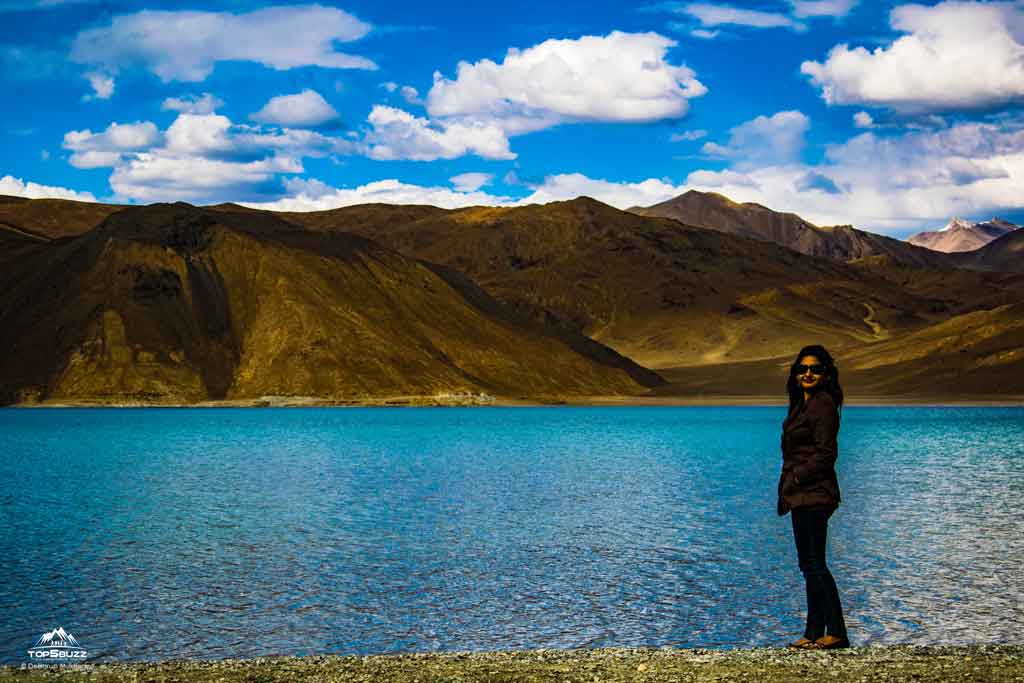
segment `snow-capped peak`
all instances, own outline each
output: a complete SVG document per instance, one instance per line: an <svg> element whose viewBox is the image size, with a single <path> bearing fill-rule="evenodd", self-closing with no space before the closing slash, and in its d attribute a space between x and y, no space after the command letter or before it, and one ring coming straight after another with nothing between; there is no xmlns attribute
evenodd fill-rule
<svg viewBox="0 0 1024 683"><path fill-rule="evenodd" d="M945 232L950 230L963 229L968 229L972 228L974 224L969 221L956 217L954 217L946 226L939 230L939 232Z"/></svg>

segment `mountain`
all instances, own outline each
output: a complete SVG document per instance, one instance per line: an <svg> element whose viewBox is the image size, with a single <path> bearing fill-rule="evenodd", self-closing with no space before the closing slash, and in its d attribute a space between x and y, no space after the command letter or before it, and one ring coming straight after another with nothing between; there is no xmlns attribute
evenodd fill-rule
<svg viewBox="0 0 1024 683"><path fill-rule="evenodd" d="M393 221L389 210L368 221L366 211L355 206L317 214L281 214L286 220L315 223L317 230L353 231L412 257L445 265L464 273L494 297L527 316L584 334L657 371L779 357L814 339L837 348L855 347L898 336L978 307L1004 304L1014 296L1005 279L1024 282L1024 278L946 269L925 269L880 257L881 261L848 264L834 259L807 257L776 244L621 211L586 197L571 201L512 208L475 208L427 212L419 220ZM962 282L962 288L950 291L946 282Z"/></svg>
<svg viewBox="0 0 1024 683"><path fill-rule="evenodd" d="M850 351L843 360L853 381L849 384L850 390L877 395L970 396L985 398L1008 394L1024 397L1024 374L1019 369L1024 366L1024 302L1012 303L962 314L918 330L899 339L888 340L872 346Z"/></svg>
<svg viewBox="0 0 1024 683"><path fill-rule="evenodd" d="M6 232L13 232L36 237L48 239L79 235L95 227L110 215L126 207L122 206L58 199L30 199L0 195L0 237Z"/></svg>
<svg viewBox="0 0 1024 683"><path fill-rule="evenodd" d="M683 223L755 239L771 241L782 244L797 241L805 232L812 232L817 228L795 214L776 212L756 203L736 203L721 194L691 190L681 195L649 207L631 207L628 211L641 215L675 219Z"/></svg>
<svg viewBox="0 0 1024 683"><path fill-rule="evenodd" d="M686 224L750 238L773 242L807 255L823 257L846 261L878 256L886 256L901 263L929 267L952 267L951 263L929 250L892 238L856 229L851 226L818 227L795 214L777 212L755 203L737 203L719 194L691 190L679 196L649 207L634 207L628 210L639 215L674 219Z"/></svg>
<svg viewBox="0 0 1024 683"><path fill-rule="evenodd" d="M557 397L586 394L631 394L662 382L658 376L591 340L516 317L458 272L413 260L357 235L303 230L267 212L210 210L179 204L120 209L87 233L45 242L20 236L23 256L0 271L0 402L78 400L189 403L209 399L250 399L268 395L311 396L339 400L473 391L506 396Z"/></svg>
<svg viewBox="0 0 1024 683"><path fill-rule="evenodd" d="M987 397L1024 394L1019 328L1022 273L1004 272L1019 262L1019 231L974 252L948 255L906 245L910 250L933 254L938 265L909 261L896 251L847 261L802 254L772 242L621 211L586 197L571 201L511 208L477 207L454 210L425 206L364 205L311 213L272 213L233 205L116 207L91 230L63 238L0 228L0 399L189 402L220 398L249 400L261 396L317 396L334 400L465 391L546 399L588 395L779 395L794 350L808 343L824 343L838 357L845 386L856 395L955 397L987 386ZM61 214L40 215L54 225L71 225ZM906 357L917 345L926 351Z"/></svg>
<svg viewBox="0 0 1024 683"><path fill-rule="evenodd" d="M938 231L917 233L907 238L907 242L937 251L946 253L971 251L981 248L998 238L1017 229L1019 227L1002 219L994 218L988 222L974 223L958 218L953 218L945 227Z"/></svg>
<svg viewBox="0 0 1024 683"><path fill-rule="evenodd" d="M929 401L948 400L990 400L1008 397L1024 400L1024 304L1018 302L956 315L912 332L863 345L831 350L836 357L846 397L885 399L891 397ZM784 395L785 378L792 356L781 356L777 358L734 363L720 363L691 368L664 369L660 372L671 383L652 389L654 395L736 395L737 380L741 378L748 386L766 388L778 395Z"/></svg>
<svg viewBox="0 0 1024 683"><path fill-rule="evenodd" d="M1004 234L980 248L970 252L951 254L959 267L985 271L1024 272L1024 230L1015 229Z"/></svg>
<svg viewBox="0 0 1024 683"><path fill-rule="evenodd" d="M339 209L305 212L274 212L283 219L310 229L321 231L330 231L337 224L339 216L344 216L344 223L351 231L359 233L370 232L382 227L402 225L429 218L435 218L449 214L450 210L428 205L396 205L376 203L371 203L344 207ZM221 210L232 210L228 204L215 207ZM252 209L239 208L244 211Z"/></svg>

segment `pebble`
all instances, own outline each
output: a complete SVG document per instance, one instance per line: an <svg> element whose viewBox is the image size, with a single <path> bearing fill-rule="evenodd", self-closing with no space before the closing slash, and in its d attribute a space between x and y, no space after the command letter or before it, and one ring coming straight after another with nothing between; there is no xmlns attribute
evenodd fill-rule
<svg viewBox="0 0 1024 683"><path fill-rule="evenodd" d="M396 683L455 681L511 681L527 683L554 681L604 683L688 681L694 683L750 683L796 683L827 680L839 683L900 683L907 681L934 683L961 680L989 683L1024 683L1024 646L1003 644L979 646L893 646L859 647L836 651L795 651L783 648L756 648L745 650L646 648L612 648L491 652L416 653L367 656L268 657L211 661L179 660L155 663L113 663L36 667L0 667L0 682L73 681L104 683L110 681L202 683L333 681Z"/></svg>

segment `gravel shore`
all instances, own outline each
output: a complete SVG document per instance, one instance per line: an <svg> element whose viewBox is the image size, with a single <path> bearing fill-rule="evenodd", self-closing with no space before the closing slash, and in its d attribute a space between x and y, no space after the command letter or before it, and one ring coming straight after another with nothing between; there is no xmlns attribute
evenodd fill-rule
<svg viewBox="0 0 1024 683"><path fill-rule="evenodd" d="M826 652L805 652L774 648L735 650L620 648L491 652L420 653L395 655L282 657L205 662L199 661L0 668L0 681L44 681L221 682L334 681L373 682L405 682L460 681L513 682L568 681L584 683L613 682L788 683L831 681L839 683L949 682L1024 683L1024 645L978 645L974 646L877 646Z"/></svg>

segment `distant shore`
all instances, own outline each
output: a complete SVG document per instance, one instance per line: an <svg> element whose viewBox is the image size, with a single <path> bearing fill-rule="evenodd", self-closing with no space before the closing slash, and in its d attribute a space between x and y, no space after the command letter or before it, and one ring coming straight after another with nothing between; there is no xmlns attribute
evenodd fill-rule
<svg viewBox="0 0 1024 683"><path fill-rule="evenodd" d="M566 402L571 405L672 406L787 406L789 401L783 396L712 396L680 396L598 397L574 398ZM1007 396L989 399L975 397L953 398L933 396L847 396L844 401L844 405L861 406L994 406L1024 406L1024 396Z"/></svg>
<svg viewBox="0 0 1024 683"><path fill-rule="evenodd" d="M860 647L837 651L804 652L778 648L734 650L627 648L485 652L420 653L390 655L282 657L212 661L179 660L154 663L87 664L68 666L0 667L0 681L87 681L95 683L129 680L137 682L178 681L199 683L257 681L265 683L304 681L365 681L402 683L444 681L586 682L619 683L631 682L662 683L681 681L696 683L808 683L812 682L858 683L862 681L935 683L953 681L1005 683L1024 681L1024 645L973 645L969 646L890 646Z"/></svg>
<svg viewBox="0 0 1024 683"><path fill-rule="evenodd" d="M91 399L70 399L17 403L6 407L21 408L117 407L231 408L248 407L462 407L470 406L491 407L591 406L621 407L787 406L785 397L777 396L706 395L692 396L581 396L516 398L467 393L463 394L411 395L348 399L342 400L297 396L266 396L258 398L180 403ZM976 397L953 398L937 396L855 396L846 397L845 405L851 406L984 407L1013 407L1024 406L1024 396L1002 396L989 399Z"/></svg>

